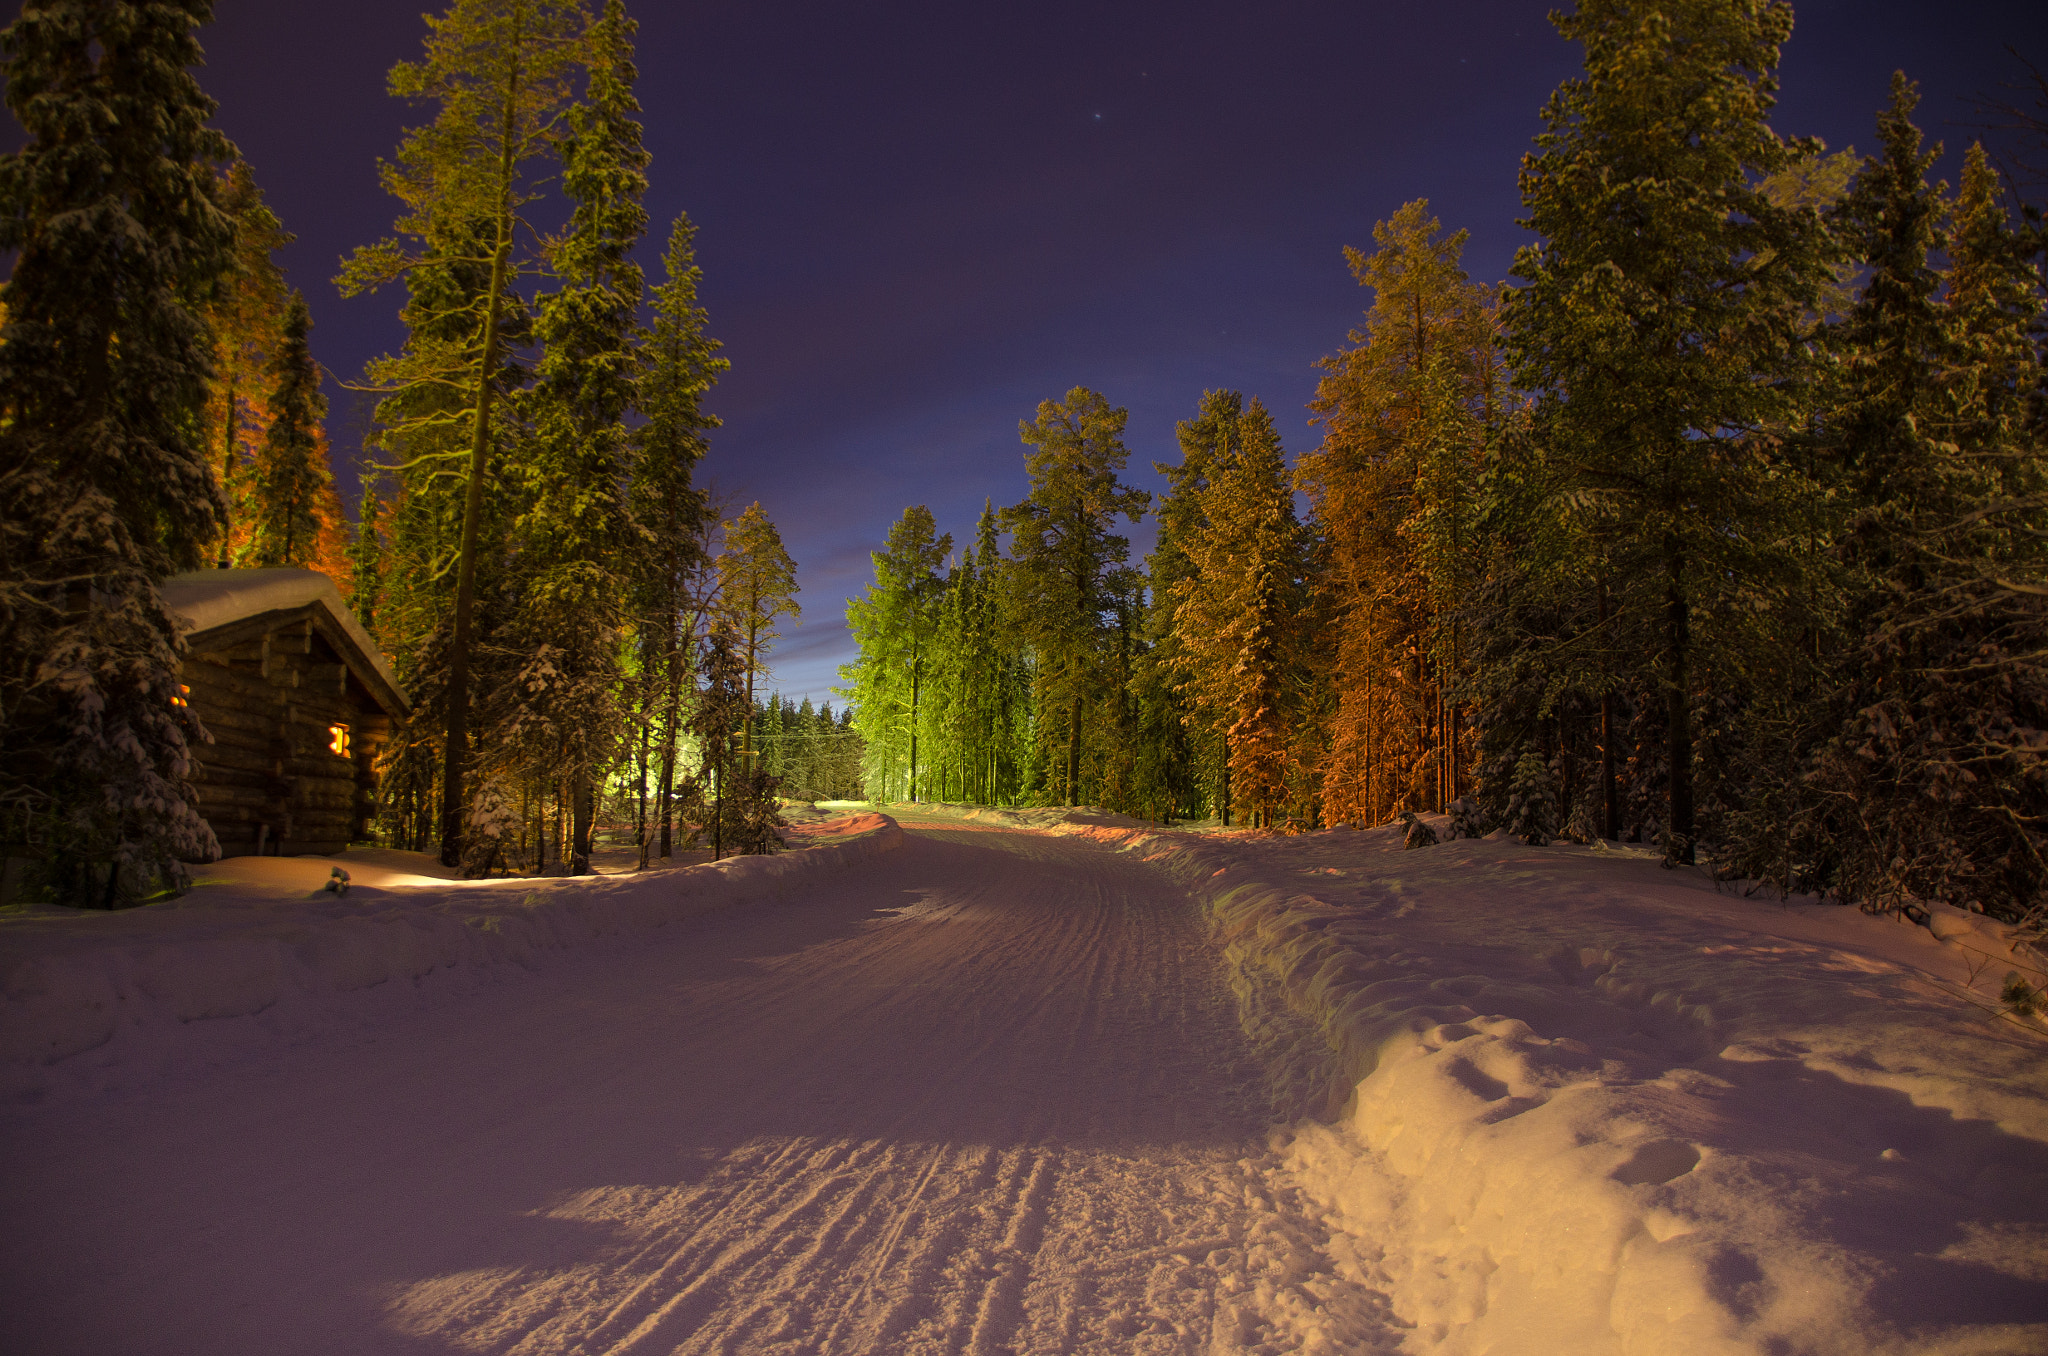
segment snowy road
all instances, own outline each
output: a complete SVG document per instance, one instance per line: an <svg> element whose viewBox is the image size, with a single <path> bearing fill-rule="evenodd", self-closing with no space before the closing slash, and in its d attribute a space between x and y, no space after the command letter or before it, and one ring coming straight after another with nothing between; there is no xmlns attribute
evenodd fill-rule
<svg viewBox="0 0 2048 1356"><path fill-rule="evenodd" d="M369 1028L232 1060L202 1075L8 1108L0 1122L0 1350L16 1353L177 1353L1164 1352L1291 1350L1318 1335L1360 1352L1390 1346L1374 1295L1339 1278L1344 1250L1272 1185L1266 1067L1248 1045L1223 971L1187 901L1140 863L1083 841L932 821L886 858L848 873L830 897L736 909L559 959L544 970Z"/></svg>

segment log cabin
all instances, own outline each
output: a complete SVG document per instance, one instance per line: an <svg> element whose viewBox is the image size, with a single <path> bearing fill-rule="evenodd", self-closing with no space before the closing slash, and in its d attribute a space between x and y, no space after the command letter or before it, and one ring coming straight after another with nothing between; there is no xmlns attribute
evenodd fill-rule
<svg viewBox="0 0 2048 1356"><path fill-rule="evenodd" d="M166 606L189 625L181 686L213 741L195 748L198 771L194 781L200 812L213 828L223 856L333 854L366 837L377 806L376 758L410 704L391 667L326 575L305 569L201 570L171 577L159 587Z"/></svg>

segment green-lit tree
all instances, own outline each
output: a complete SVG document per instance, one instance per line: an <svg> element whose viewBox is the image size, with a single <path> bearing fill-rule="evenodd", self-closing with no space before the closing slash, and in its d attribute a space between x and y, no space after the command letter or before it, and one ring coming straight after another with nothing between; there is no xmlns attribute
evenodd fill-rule
<svg viewBox="0 0 2048 1356"><path fill-rule="evenodd" d="M705 333L707 318L696 293L702 275L693 253L695 228L684 214L674 221L664 257L664 281L653 288L653 323L644 338L636 404L645 421L637 428L628 501L636 534L634 595L643 682L642 719L655 737L655 812L661 857L671 855L674 793L684 694L691 661L690 643L706 600L707 537L716 520L704 491L693 482L694 468L706 450L706 436L720 421L702 407L705 396L731 364L719 355L720 343Z"/></svg>
<svg viewBox="0 0 2048 1356"><path fill-rule="evenodd" d="M442 728L439 827L442 861L460 865L478 550L496 425L492 407L506 382L505 323L517 280L546 272L545 234L523 218L523 210L545 194L545 175L557 152L579 74L589 60L589 18L580 0L457 0L444 15L430 16L424 57L392 67L391 94L435 106L434 120L407 133L394 160L383 165L383 186L404 205L394 237L354 252L338 281L347 296L404 280L410 289L408 342L403 353L370 364L370 380L396 397L382 410L409 468L461 488L459 504L446 504L437 525L455 539L419 543L433 560L426 572L438 581L452 575L452 591L433 590L446 607L445 634L431 649Z"/></svg>
<svg viewBox="0 0 2048 1356"><path fill-rule="evenodd" d="M926 684L932 673L935 644L943 615L944 583L938 572L953 544L950 534L940 535L928 507L915 504L893 525L882 552L871 553L876 577L863 599L848 601L848 625L859 647L859 660L840 671L852 686L840 690L852 700L855 723L865 746L871 793L890 794L898 784L896 771L901 767L904 799L919 799L919 738Z"/></svg>
<svg viewBox="0 0 2048 1356"><path fill-rule="evenodd" d="M571 809L570 869L578 875L588 870L594 786L617 751L624 720L621 660L634 540L625 497L629 444L626 416L634 401L637 360L633 342L644 280L630 253L645 231L645 167L632 60L633 25L619 0L610 0L584 42L590 77L585 95L568 115L561 186L573 207L567 230L550 244L548 262L559 287L538 299L533 334L543 347L533 386L520 400L527 433L516 465L519 509L508 536L516 597L505 629L521 661L507 684L484 699L492 730L486 761L514 766L522 780L561 788Z"/></svg>
<svg viewBox="0 0 2048 1356"><path fill-rule="evenodd" d="M1079 803L1085 718L1099 693L1102 663L1118 633L1116 603L1136 594L1136 579L1127 567L1129 541L1112 530L1119 515L1137 523L1151 500L1147 492L1122 484L1118 476L1129 460L1122 439L1128 413L1086 387L1075 387L1062 402L1042 401L1034 420L1019 423L1032 488L1024 501L1003 511L1001 521L1011 534L1010 592L1021 637L1031 646L1035 663L1039 736L1048 751L1054 738L1064 745L1056 778L1058 795L1069 805Z"/></svg>

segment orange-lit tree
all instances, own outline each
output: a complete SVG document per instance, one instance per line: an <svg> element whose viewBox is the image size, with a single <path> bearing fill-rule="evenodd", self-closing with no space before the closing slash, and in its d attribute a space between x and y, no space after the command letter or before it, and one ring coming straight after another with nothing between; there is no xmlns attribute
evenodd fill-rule
<svg viewBox="0 0 2048 1356"><path fill-rule="evenodd" d="M1461 650L1453 620L1471 558L1469 534L1486 429L1498 416L1499 382L1490 297L1459 265L1466 231L1446 235L1424 201L1415 201L1374 227L1375 253L1346 249L1353 274L1375 294L1364 329L1351 332L1351 347L1327 359L1313 408L1324 431L1321 445L1302 460L1299 477L1328 546L1320 584L1333 627L1332 659L1336 704L1323 780L1324 812L1330 819L1376 822L1404 809L1437 809L1461 792L1466 779L1465 728L1455 693Z"/></svg>

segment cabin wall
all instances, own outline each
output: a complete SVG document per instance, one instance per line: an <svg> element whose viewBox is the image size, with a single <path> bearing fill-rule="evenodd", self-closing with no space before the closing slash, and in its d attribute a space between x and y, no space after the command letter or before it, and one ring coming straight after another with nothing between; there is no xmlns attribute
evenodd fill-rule
<svg viewBox="0 0 2048 1356"><path fill-rule="evenodd" d="M374 757L389 735L389 720L310 620L296 620L262 634L236 637L222 645L198 637L188 653L182 680L196 711L214 741L195 750L200 767L194 782L201 813L212 825L224 856L336 853L365 836L375 805ZM335 725L348 726L348 754L332 751Z"/></svg>

